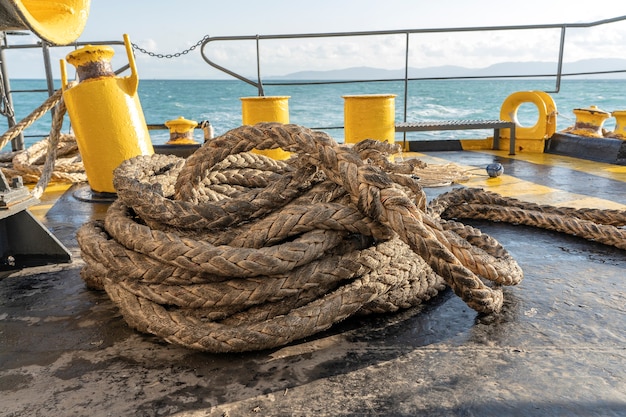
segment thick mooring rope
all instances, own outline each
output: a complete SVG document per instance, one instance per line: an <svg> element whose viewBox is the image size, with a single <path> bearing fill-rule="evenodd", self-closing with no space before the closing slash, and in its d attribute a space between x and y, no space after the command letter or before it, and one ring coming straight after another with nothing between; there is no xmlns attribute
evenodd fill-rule
<svg viewBox="0 0 626 417"><path fill-rule="evenodd" d="M24 150L0 154L0 167L7 178L21 176L24 183L36 183L32 193L36 198L40 197L50 181L52 180L76 183L87 181L82 160L78 151L78 146L74 135L66 134L60 134L66 109L62 96L62 90L58 90L30 114L0 136L0 149L30 126L43 115L56 106L56 111L52 119L50 136L36 143L29 148Z"/></svg>
<svg viewBox="0 0 626 417"><path fill-rule="evenodd" d="M39 107L34 110L27 116L15 125L6 131L0 138L0 149L2 149L8 142L16 137L37 120L59 103L62 98L62 90L59 89L42 103Z"/></svg>
<svg viewBox="0 0 626 417"><path fill-rule="evenodd" d="M445 194L428 204L415 175L418 163L390 164L386 153L394 150L390 145L367 140L351 148L337 145L328 135L295 125L264 123L235 129L207 143L186 160L172 156L158 155L135 157L116 169L114 182L119 198L108 210L105 221L85 224L77 235L86 265L80 273L89 287L106 290L130 326L189 348L215 352L245 351L272 348L317 333L354 314L390 312L424 303L447 285L471 307L482 313L498 312L504 302L500 286L518 284L523 276L517 263L498 242L474 228L448 219L488 213L479 205L497 204L502 209L525 210L523 203L478 190L460 190ZM297 155L286 162L275 161L247 151L280 147ZM620 218L607 227L606 242L624 240L624 213L613 213ZM532 206L534 218L571 217L575 211L560 213L544 207ZM601 213L588 212L579 218L587 222L601 221ZM553 226L567 232L572 228ZM611 227L616 236L607 237Z"/></svg>

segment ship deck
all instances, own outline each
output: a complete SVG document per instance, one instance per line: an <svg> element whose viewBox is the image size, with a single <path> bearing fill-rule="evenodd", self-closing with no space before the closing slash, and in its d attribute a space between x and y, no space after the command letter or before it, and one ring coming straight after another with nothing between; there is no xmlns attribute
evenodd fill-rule
<svg viewBox="0 0 626 417"><path fill-rule="evenodd" d="M523 226L481 221L468 221L503 244L525 271L522 284L505 290L505 305L500 315L482 316L468 307L448 290L424 306L390 315L350 319L319 335L272 350L241 354L211 354L188 350L130 329L106 294L86 289L79 275L82 263L74 232L86 221L104 217L107 204L79 202L69 188L52 189L33 212L72 253L73 262L0 273L0 416L34 416L271 416L626 416L626 330L625 251L570 236ZM510 156L501 151L412 153L429 163L453 162L476 172L464 186L478 187L541 204L626 210L626 167L546 154ZM504 175L489 179L483 168L491 162L503 163ZM449 186L426 189L430 198L449 190Z"/></svg>

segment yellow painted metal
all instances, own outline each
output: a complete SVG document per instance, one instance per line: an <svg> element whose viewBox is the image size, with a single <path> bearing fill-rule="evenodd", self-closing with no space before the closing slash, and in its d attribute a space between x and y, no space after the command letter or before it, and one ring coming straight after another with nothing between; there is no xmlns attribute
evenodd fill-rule
<svg viewBox="0 0 626 417"><path fill-rule="evenodd" d="M485 150L493 148L493 137L488 137L483 139L461 139L460 141L462 149L470 151L475 150ZM508 137L507 140L508 142Z"/></svg>
<svg viewBox="0 0 626 417"><path fill-rule="evenodd" d="M551 137L556 132L557 116L557 112L556 105L553 99L549 94L542 91L521 91L513 93L506 98L501 106L500 117L501 120L512 121L516 122L516 151L543 153L545 146L545 140ZM518 110L521 105L526 103L530 103L536 106L538 114L538 118L535 124L531 126L525 126L521 125L518 119ZM510 129L502 129L500 133L500 149L508 149L510 142Z"/></svg>
<svg viewBox="0 0 626 417"><path fill-rule="evenodd" d="M544 153L527 153L519 155L509 155L508 158L525 161L533 164L557 167L576 171L580 172L591 173L595 176L613 180L614 181L622 182L626 184L626 166L605 163L567 156ZM482 150L481 153L491 154L501 156L504 151Z"/></svg>
<svg viewBox="0 0 626 417"><path fill-rule="evenodd" d="M244 97L240 98L242 105L242 121L244 125L252 125L263 122L277 122L286 124L289 123L289 112L288 101L291 96L257 96L253 97ZM265 150L254 150L256 153L265 155L277 160L284 160L290 158L290 153L280 148Z"/></svg>
<svg viewBox="0 0 626 417"><path fill-rule="evenodd" d="M195 121L186 119L182 116L177 119L166 121L165 124L169 129L170 135L170 140L166 143L169 145L180 145L199 144L194 139L193 135L195 127L199 124Z"/></svg>
<svg viewBox="0 0 626 417"><path fill-rule="evenodd" d="M75 86L68 87L65 61L61 61L62 84L64 89L63 96L76 137L90 186L93 191L104 193L114 193L113 178L113 170L124 160L140 155L148 155L154 153L146 123L137 93L138 81L137 71L128 35L123 35L131 73L128 77L116 77L111 75L95 76L83 80ZM67 61L80 67L101 64L101 60L110 59L112 48L88 46L68 54Z"/></svg>
<svg viewBox="0 0 626 417"><path fill-rule="evenodd" d="M600 109L596 106L593 105L588 108L584 108L574 109L573 112L577 118L574 126L566 129L566 132L580 136L593 137L599 138L603 137L602 127L605 120L610 117L610 113L607 112Z"/></svg>
<svg viewBox="0 0 626 417"><path fill-rule="evenodd" d="M365 139L372 139L394 143L395 139L395 94L372 94L370 95L349 95L343 96L344 100L344 115L345 143L357 143Z"/></svg>
<svg viewBox="0 0 626 417"><path fill-rule="evenodd" d="M463 183L464 186L472 188L480 188L506 196L540 204L545 204L566 207L626 210L626 205L618 203L614 201L591 197L559 189L557 183L551 186L526 180L507 174L506 169L503 175L496 177L490 177L485 173L483 167L477 168L476 166L459 164L457 160L447 158L445 154L435 156L412 152L402 154L404 158L417 158L432 166L439 164L444 165L452 162L459 168L472 174L469 180ZM481 152L495 155L500 157L520 160L542 165L560 167L590 173L619 181L626 181L624 174L612 173L608 171L618 166L545 153L523 153L512 156L508 155L508 151L499 151L487 150Z"/></svg>
<svg viewBox="0 0 626 417"><path fill-rule="evenodd" d="M557 123L557 114L558 114L556 105L551 95L543 91L534 90L534 92L542 98L544 103L546 107L546 130L545 134L546 138L550 138L556 131ZM516 136L517 134L517 128L516 130Z"/></svg>
<svg viewBox="0 0 626 417"><path fill-rule="evenodd" d="M72 187L72 183L67 181L63 182L57 182L51 181L46 187L43 193L39 198L39 203L29 207L28 209L34 217L40 221L44 222L47 212L52 208L59 198ZM29 184L28 187L32 190L35 184Z"/></svg>
<svg viewBox="0 0 626 417"><path fill-rule="evenodd" d="M40 38L53 44L65 45L76 41L83 31L89 16L90 0L56 0L52 1L36 0L0 0L0 31L28 29Z"/></svg>
<svg viewBox="0 0 626 417"><path fill-rule="evenodd" d="M616 110L611 113L614 118L616 123L611 137L626 140L626 110Z"/></svg>

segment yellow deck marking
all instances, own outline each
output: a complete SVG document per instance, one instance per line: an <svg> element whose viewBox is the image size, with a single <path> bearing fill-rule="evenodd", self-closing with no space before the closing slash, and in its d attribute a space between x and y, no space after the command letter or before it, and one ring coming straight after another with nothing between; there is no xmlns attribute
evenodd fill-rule
<svg viewBox="0 0 626 417"><path fill-rule="evenodd" d="M569 192L524 180L504 174L500 177L490 178L483 167L477 167L458 164L457 162L440 157L413 152L403 153L404 158L414 157L430 164L444 164L452 162L461 168L471 172L472 177L461 185L469 187L482 188L486 190L495 192L501 195L539 204L544 204L564 207L626 210L626 205L612 201ZM613 176L608 176L606 168L607 164L584 161L584 164L578 164L578 171L597 173L602 168L605 175L599 175L612 179L618 179ZM542 160L544 165L549 165L561 166L573 169L572 166L560 165L561 161L550 165L550 158L554 155L547 155L547 157L533 159ZM621 174L620 180L626 182L625 174ZM531 160L519 155L516 159L525 160ZM582 165L591 170L582 170Z"/></svg>
<svg viewBox="0 0 626 417"><path fill-rule="evenodd" d="M71 183L58 183L50 183L40 198L40 203L33 205L27 209L32 213L34 217L41 221L44 219L47 213L53 206L56 202L72 185Z"/></svg>
<svg viewBox="0 0 626 417"><path fill-rule="evenodd" d="M541 153L522 153L515 155L510 155L505 151L480 150L475 152L501 156L533 163L543 165L560 167L587 173L588 174L598 176L609 179L619 181L626 182L626 166L615 165L592 161L584 160L566 156Z"/></svg>

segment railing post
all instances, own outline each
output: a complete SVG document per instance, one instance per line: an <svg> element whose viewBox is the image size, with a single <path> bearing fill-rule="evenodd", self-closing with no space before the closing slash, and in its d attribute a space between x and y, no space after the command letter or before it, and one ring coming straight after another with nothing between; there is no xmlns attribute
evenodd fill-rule
<svg viewBox="0 0 626 417"><path fill-rule="evenodd" d="M408 80L409 58L409 41L410 33L408 32L406 33L405 54L405 70L404 85L403 108L403 122L405 123L407 122L408 102ZM406 132L403 132L403 149L407 150L406 136Z"/></svg>
<svg viewBox="0 0 626 417"><path fill-rule="evenodd" d="M256 37L256 52L257 64L258 94L260 96L264 96L263 84L262 83L260 64L260 49L259 45L260 37L258 34Z"/></svg>
<svg viewBox="0 0 626 417"><path fill-rule="evenodd" d="M52 96L55 90L54 87L54 81L52 69L50 56L49 45L46 41L41 41L42 48L42 52L44 60L44 66L46 77L47 86L48 92L48 96ZM56 111L55 107L50 110L51 116L53 119Z"/></svg>
<svg viewBox="0 0 626 417"><path fill-rule="evenodd" d="M2 85L0 89L3 97L0 98L3 102L1 105L3 114L7 119L8 128L15 126L17 122L16 122L11 94L11 89L7 69L5 52L6 38L6 34L3 30L0 34L2 45L0 45L0 73ZM21 133L11 141L12 147L12 151L17 151L24 150L25 146L23 133Z"/></svg>
<svg viewBox="0 0 626 417"><path fill-rule="evenodd" d="M562 25L561 32L559 51L558 66L557 70L556 85L554 93L558 93L560 90L560 88L562 73L563 62L564 50L566 31L566 27Z"/></svg>

